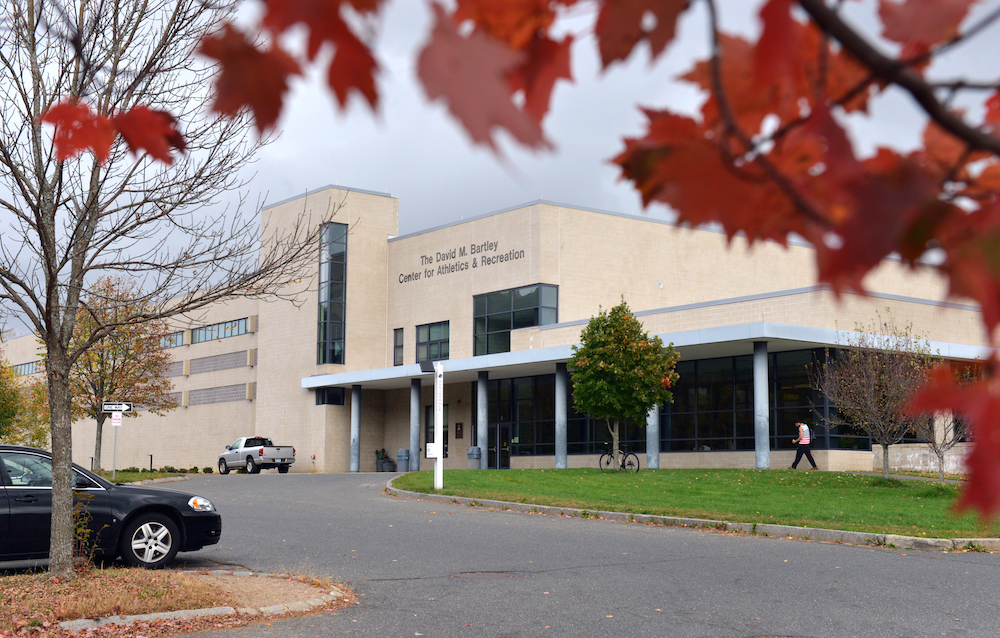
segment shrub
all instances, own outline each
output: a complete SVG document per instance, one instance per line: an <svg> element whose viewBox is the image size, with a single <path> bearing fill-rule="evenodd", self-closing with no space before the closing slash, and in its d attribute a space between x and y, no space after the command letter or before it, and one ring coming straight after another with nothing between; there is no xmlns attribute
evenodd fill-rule
<svg viewBox="0 0 1000 638"><path fill-rule="evenodd" d="M161 473L176 473L178 472L177 468L176 468L172 466L169 465L161 467L160 470Z"/></svg>
<svg viewBox="0 0 1000 638"><path fill-rule="evenodd" d="M142 470L136 467L133 466L122 469L121 471L127 473L138 473Z"/></svg>
<svg viewBox="0 0 1000 638"><path fill-rule="evenodd" d="M202 468L202 473L207 474L209 474L213 473L214 469L213 467L210 466Z"/></svg>

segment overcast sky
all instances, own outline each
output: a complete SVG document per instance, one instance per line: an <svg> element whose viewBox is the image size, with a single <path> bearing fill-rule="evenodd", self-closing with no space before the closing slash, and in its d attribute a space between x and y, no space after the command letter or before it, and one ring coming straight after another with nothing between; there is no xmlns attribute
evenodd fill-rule
<svg viewBox="0 0 1000 638"><path fill-rule="evenodd" d="M399 198L401 235L539 199L631 214L644 214L638 195L607 160L623 150L622 137L642 135L644 122L637 106L668 107L693 114L703 99L692 86L672 79L689 68L693 58L706 56L708 35L702 2L682 20L677 39L654 66L650 65L648 48L641 46L628 61L601 74L587 16L591 6L573 10L563 27L576 38L573 66L574 83L557 83L551 109L544 123L547 136L555 145L555 152L527 152L501 138L502 159L485 148L473 147L464 131L451 119L442 103L429 103L416 79L415 62L430 29L430 4L419 0L391 1L379 26L376 47L381 66L379 114L373 114L362 100L354 99L345 113L339 112L331 95L317 77L296 82L279 124L280 139L262 152L251 187L253 196L273 203L330 184L390 193ZM852 124L855 142L865 151L881 143L907 149L917 145L921 122L905 98L896 95L876 102L870 121L858 116ZM758 36L757 3L723 0L720 13L724 30L752 37ZM992 68L987 79L994 79L998 32L979 37L982 46L961 50L948 62L953 69L986 62ZM846 3L857 23L873 25L873 3ZM671 214L664 206L653 206L644 213L661 220ZM979 16L990 7L980 6Z"/></svg>

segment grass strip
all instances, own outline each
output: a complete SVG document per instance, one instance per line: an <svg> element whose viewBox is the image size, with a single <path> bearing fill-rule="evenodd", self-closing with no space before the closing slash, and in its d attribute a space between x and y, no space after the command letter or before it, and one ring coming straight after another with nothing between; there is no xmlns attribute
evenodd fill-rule
<svg viewBox="0 0 1000 638"><path fill-rule="evenodd" d="M444 475L444 490L433 490L433 471L412 472L398 477L392 485L402 490L584 509L712 519L739 522L753 522L939 538L970 537L983 538L1000 536L1000 528L983 523L971 513L957 514L954 509L958 494L957 486L844 473L783 470L708 469L643 470L638 473L604 472L595 469L447 470Z"/></svg>

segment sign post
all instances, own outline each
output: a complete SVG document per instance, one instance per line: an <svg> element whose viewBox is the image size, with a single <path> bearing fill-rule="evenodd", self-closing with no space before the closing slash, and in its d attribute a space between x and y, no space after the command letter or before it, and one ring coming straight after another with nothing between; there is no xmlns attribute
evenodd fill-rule
<svg viewBox="0 0 1000 638"><path fill-rule="evenodd" d="M435 461L434 478L434 487L437 491L443 489L443 468L444 446L443 417L443 364L437 361L434 366L435 377L434 394L434 440L437 447L438 454Z"/></svg>
<svg viewBox="0 0 1000 638"><path fill-rule="evenodd" d="M113 457L113 464L112 479L114 479L116 474L116 465L117 441L118 429L122 424L122 417L124 412L131 412L133 408L132 402L102 402L102 412L111 414L111 424L115 429Z"/></svg>

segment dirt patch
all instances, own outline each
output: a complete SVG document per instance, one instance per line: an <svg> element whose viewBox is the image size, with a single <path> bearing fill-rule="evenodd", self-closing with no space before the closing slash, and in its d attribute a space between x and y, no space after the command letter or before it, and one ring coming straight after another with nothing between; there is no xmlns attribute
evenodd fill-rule
<svg viewBox="0 0 1000 638"><path fill-rule="evenodd" d="M239 608L258 608L299 602L317 598L334 590L328 586L324 587L321 583L289 577L246 575L190 573L197 579L227 592L231 601L230 605Z"/></svg>

